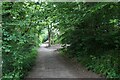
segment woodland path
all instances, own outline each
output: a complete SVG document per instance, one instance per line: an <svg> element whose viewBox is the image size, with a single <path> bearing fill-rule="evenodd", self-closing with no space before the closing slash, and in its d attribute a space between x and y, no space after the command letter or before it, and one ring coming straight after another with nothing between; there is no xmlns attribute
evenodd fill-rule
<svg viewBox="0 0 120 80"><path fill-rule="evenodd" d="M90 71L89 71L82 66L70 61L67 59L66 59L59 55L57 51L56 50L61 47L59 45L55 45L48 48L44 47L46 46L46 44L42 44L42 45L39 49L38 51L39 53L37 57L36 64L30 72L29 72L27 77L25 78L100 78L100 76Z"/></svg>

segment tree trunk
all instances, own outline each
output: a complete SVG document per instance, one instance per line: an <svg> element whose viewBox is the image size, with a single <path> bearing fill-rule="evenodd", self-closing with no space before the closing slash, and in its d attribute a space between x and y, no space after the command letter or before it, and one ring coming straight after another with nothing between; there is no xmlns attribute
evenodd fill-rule
<svg viewBox="0 0 120 80"><path fill-rule="evenodd" d="M50 26L48 26L48 39L49 43L48 41L48 47L52 46L51 45L51 33Z"/></svg>

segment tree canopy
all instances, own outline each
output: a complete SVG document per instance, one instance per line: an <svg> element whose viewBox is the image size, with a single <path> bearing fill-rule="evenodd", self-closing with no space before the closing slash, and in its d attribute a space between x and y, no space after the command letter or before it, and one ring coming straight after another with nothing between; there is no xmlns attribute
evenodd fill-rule
<svg viewBox="0 0 120 80"><path fill-rule="evenodd" d="M120 53L119 55L120 49L120 3L114 2L116 3L110 3L90 2L92 3L84 2L67 2L55 3L57 2L51 3L45 2L41 3L37 2L18 2L20 3L14 2L3 2L2 5L2 23L3 29L2 27L3 32L2 35L3 37L2 50L3 57L2 55L3 63L3 77L6 78L16 78L20 79L24 77L27 71L30 70L34 62L35 58L37 54L36 49L37 48L39 44L43 42L41 38L46 39L50 35L53 41L53 42L57 40L60 43L64 45L68 44L70 46L64 46L63 50L62 50L64 54L71 58L75 58L86 66L87 68L92 70L98 73L101 73L106 76L111 78L112 77L119 77L120 65L119 63L120 59ZM49 30L51 34L48 35L44 33L45 28Z"/></svg>

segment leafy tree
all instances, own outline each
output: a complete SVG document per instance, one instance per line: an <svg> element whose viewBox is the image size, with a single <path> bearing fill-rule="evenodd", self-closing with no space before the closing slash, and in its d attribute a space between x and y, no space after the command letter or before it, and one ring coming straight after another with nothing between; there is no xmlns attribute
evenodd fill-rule
<svg viewBox="0 0 120 80"><path fill-rule="evenodd" d="M8 2L4 2L2 6L3 10L2 15L3 20L2 24L3 28L3 39L2 50L3 57L2 55L3 65L3 78L17 78L19 79L23 77L26 73L32 66L34 62L36 55L36 48L38 45L38 36L36 36L40 34L38 32L41 28L35 26L39 24L38 21L39 21L38 18L39 18L38 11L40 8L40 6L38 6L34 3L24 3L22 2L18 3Z"/></svg>
<svg viewBox="0 0 120 80"><path fill-rule="evenodd" d="M107 77L111 78L120 77L119 70L120 72L120 63L119 65L120 57L119 53L120 51L120 9L120 4L118 3L107 3L93 2L89 3L85 2L84 3L80 2L76 2L52 3L29 3L23 2L17 3L9 2L5 2L2 4L3 10L2 14L3 22L2 21L3 29L3 42L2 46L3 52L3 76L5 77L22 78L24 75L31 67L32 66L36 56L36 50L33 48L37 47L40 42L39 39L43 38L44 40L44 36L48 36L49 43L49 47L53 41L51 40L55 40L55 38L59 39L59 40L64 46L63 50L65 55L71 58L75 58L88 68L98 73L101 73ZM44 28L48 30L48 35L43 35ZM58 32L60 33L56 33L56 31Z"/></svg>

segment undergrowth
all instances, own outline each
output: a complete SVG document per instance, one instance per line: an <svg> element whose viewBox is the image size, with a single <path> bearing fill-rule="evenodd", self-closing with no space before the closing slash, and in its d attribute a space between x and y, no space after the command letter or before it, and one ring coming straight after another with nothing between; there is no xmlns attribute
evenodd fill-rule
<svg viewBox="0 0 120 80"><path fill-rule="evenodd" d="M66 57L71 58L69 59L75 58L78 62L79 63L85 66L88 70L93 70L91 71L98 73L96 74L101 74L101 76L105 76L107 78L120 78L120 62L119 64L120 58L119 60L120 54L119 56L120 51L116 50L118 51L112 51L114 50L107 51L103 54L100 56L96 56L92 54L93 55L89 54L91 55L84 55L83 52L78 52L76 56L69 55L71 54L67 52L67 49L61 49L60 51L61 55ZM114 53L116 54L113 54Z"/></svg>

